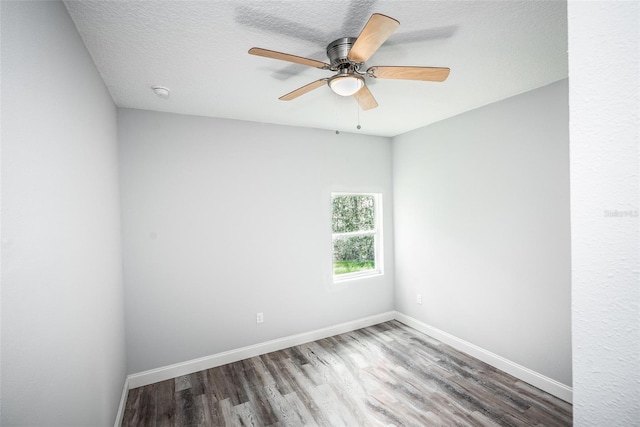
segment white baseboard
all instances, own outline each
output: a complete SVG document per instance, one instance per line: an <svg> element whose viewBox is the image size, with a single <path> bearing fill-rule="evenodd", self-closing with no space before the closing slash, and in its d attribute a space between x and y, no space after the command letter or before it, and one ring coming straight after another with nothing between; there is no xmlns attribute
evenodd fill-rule
<svg viewBox="0 0 640 427"><path fill-rule="evenodd" d="M128 377L126 377L124 383L123 390L114 425L114 427L120 427L122 424L124 413L126 402L128 395L129 386Z"/></svg>
<svg viewBox="0 0 640 427"><path fill-rule="evenodd" d="M567 402L572 403L572 387L568 386L511 361L491 352L411 317L399 312L395 312L395 319L402 323L453 347L513 376Z"/></svg>
<svg viewBox="0 0 640 427"><path fill-rule="evenodd" d="M134 388L155 383L176 377L189 374L245 359L280 350L370 326L394 319L395 311L388 312L324 328L249 346L163 367L129 375L127 379L129 388Z"/></svg>

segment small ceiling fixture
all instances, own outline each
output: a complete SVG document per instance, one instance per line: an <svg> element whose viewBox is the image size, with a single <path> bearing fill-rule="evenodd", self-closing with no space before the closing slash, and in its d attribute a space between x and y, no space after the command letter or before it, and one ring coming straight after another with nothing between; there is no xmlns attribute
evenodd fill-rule
<svg viewBox="0 0 640 427"><path fill-rule="evenodd" d="M171 91L167 88L162 86L152 86L152 89L157 96L161 98L169 98L170 92Z"/></svg>

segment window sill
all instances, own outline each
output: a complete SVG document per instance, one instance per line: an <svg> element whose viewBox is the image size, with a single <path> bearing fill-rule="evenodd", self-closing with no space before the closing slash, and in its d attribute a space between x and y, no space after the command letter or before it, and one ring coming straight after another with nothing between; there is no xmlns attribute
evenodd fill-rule
<svg viewBox="0 0 640 427"><path fill-rule="evenodd" d="M382 276L383 272L379 270L370 270L363 272L352 273L337 275L333 275L333 283L340 283L350 281L367 278L378 276Z"/></svg>

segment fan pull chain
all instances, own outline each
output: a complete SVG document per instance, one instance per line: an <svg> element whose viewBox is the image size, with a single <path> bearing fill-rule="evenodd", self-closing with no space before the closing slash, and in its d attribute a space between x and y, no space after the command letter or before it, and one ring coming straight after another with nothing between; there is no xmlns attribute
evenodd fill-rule
<svg viewBox="0 0 640 427"><path fill-rule="evenodd" d="M338 116L339 118L338 109L338 98L336 97L334 97L334 101L336 116L336 132L335 130L336 135L339 135L338 124Z"/></svg>
<svg viewBox="0 0 640 427"><path fill-rule="evenodd" d="M356 102L357 114L357 129L359 130L361 129L360 120L360 108L358 104Z"/></svg>

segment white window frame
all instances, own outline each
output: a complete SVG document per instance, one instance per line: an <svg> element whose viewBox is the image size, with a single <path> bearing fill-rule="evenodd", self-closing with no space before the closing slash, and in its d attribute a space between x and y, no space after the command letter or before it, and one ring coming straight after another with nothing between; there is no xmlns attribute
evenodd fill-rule
<svg viewBox="0 0 640 427"><path fill-rule="evenodd" d="M332 228L331 251L331 270L334 283L343 282L369 277L383 275L383 262L384 258L383 254L382 205L382 193L358 192L331 192L331 218L333 218L333 198L336 196L374 196L374 230L340 233L333 233ZM375 264L374 269L337 275L333 274L334 269L333 262L333 242L336 238L345 237L366 236L369 235L374 235L374 250L375 254L374 259Z"/></svg>

